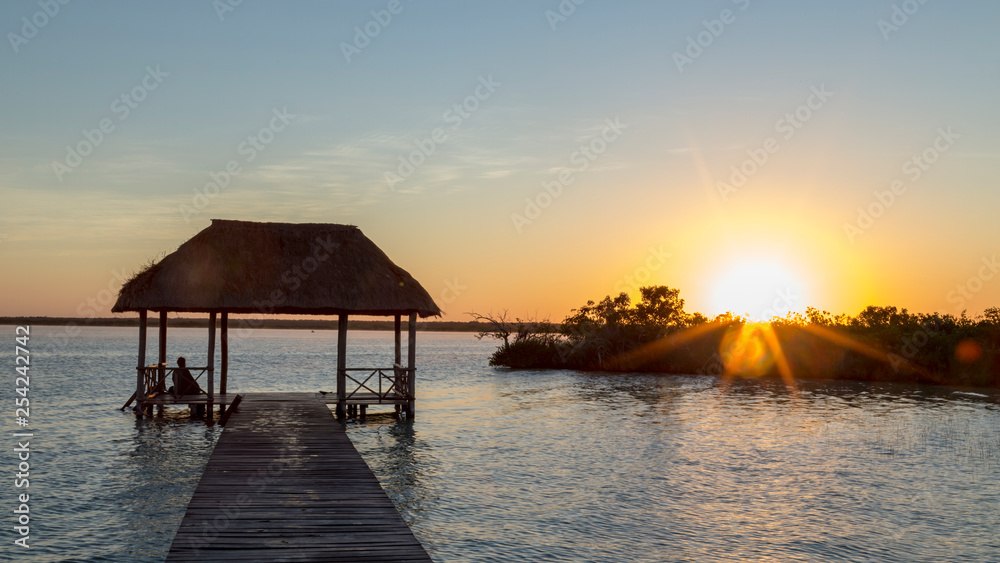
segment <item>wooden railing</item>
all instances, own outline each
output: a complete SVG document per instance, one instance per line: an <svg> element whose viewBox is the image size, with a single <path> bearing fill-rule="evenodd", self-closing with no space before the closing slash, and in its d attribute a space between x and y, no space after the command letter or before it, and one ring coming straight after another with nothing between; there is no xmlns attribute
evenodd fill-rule
<svg viewBox="0 0 1000 563"><path fill-rule="evenodd" d="M379 400L393 399L412 400L413 398L410 392L410 381L415 370L396 365L391 368L347 368L343 370L346 379L358 386L353 390L346 393L345 399L350 399L360 392L367 392L376 395ZM363 374L367 372L366 377L361 375L357 378L351 375L351 372Z"/></svg>

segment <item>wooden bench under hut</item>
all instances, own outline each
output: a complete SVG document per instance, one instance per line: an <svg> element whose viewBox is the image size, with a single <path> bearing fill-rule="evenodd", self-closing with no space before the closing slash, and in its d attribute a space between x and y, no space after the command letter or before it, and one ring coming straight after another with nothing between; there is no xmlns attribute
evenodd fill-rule
<svg viewBox="0 0 1000 563"><path fill-rule="evenodd" d="M414 413L415 387L415 337L417 317L439 316L441 311L421 285L410 274L396 265L355 226L332 224L263 223L214 219L210 226L123 284L112 312L139 312L139 341L134 396L136 414L150 413L154 405L174 404L207 405L207 415L211 418L214 406L226 407L235 397L227 392L229 314L252 314L336 315L338 319L336 392L323 395L326 404L336 404L337 417L344 418L349 411L372 404L392 404L411 418ZM197 376L204 394L176 396L167 392L172 371L167 362L167 314L172 313L208 313L207 363L204 367L187 367ZM395 361L392 367L346 368L346 337L350 315L395 317ZM150 310L159 315L157 363L146 365L147 323ZM221 357L218 393L215 387L215 351L217 327L220 335ZM402 363L401 326L404 315L408 320L407 361Z"/></svg>

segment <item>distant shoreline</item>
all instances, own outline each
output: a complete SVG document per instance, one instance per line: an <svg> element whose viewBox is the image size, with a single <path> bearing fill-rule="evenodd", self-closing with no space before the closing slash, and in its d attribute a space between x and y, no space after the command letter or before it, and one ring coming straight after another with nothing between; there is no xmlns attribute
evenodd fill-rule
<svg viewBox="0 0 1000 563"><path fill-rule="evenodd" d="M21 325L58 326L62 325L79 326L123 327L139 327L138 317L126 318L111 317L93 318L36 316L32 317L16 317L6 316L0 318L0 325ZM322 330L335 330L338 324L336 320L289 319L255 319L251 322L242 322L248 319L230 318L230 328L289 329ZM486 327L486 323L447 321L423 321L417 320L417 331L452 332L480 332ZM394 320L349 320L350 329L355 330L390 331L394 330ZM208 328L208 318L169 318L168 323L171 328ZM147 326L158 326L158 319L151 315ZM406 323L404 319L402 330L406 331Z"/></svg>

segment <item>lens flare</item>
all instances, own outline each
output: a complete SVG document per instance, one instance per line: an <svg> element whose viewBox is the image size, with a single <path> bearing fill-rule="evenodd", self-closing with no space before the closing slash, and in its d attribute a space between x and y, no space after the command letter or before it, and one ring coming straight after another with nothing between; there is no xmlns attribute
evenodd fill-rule
<svg viewBox="0 0 1000 563"><path fill-rule="evenodd" d="M755 323L729 328L720 344L720 354L724 368L724 381L736 376L747 377L760 377L776 370L790 392L797 393L797 388L791 368L772 326L767 323Z"/></svg>
<svg viewBox="0 0 1000 563"><path fill-rule="evenodd" d="M982 348L979 343L972 339L965 339L957 344L955 351L955 356L958 361L964 364L973 364L977 362L982 355Z"/></svg>
<svg viewBox="0 0 1000 563"><path fill-rule="evenodd" d="M720 354L726 374L744 377L759 377L765 375L775 365L775 358L764 335L765 325L761 324L749 324L730 328L725 334L720 344Z"/></svg>

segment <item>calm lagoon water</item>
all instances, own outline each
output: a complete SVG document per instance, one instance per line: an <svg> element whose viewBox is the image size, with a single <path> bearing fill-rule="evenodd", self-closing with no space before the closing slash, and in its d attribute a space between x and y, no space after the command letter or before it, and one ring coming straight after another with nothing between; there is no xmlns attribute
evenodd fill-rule
<svg viewBox="0 0 1000 563"><path fill-rule="evenodd" d="M775 381L739 381L727 386L715 377L497 370L486 366L493 345L466 334L419 333L417 420L402 423L377 412L362 424L348 423L348 433L435 561L1000 561L1000 394L991 391L835 382L806 382L794 394ZM73 339L62 338L63 328L34 326L31 333L31 550L13 547L14 485L14 438L7 438L3 498L8 523L0 558L22 561L162 561L220 429L186 419L186 408L168 411L166 418L140 421L118 410L134 386L137 329L92 327ZM260 330L232 338L230 387L234 392L334 390L335 334L328 332ZM390 365L393 345L390 333L357 332L349 334L349 366ZM0 394L8 409L4 427L14 433L14 327L4 325L0 361L7 375ZM169 358L186 355L192 364L204 364L205 330L171 330Z"/></svg>

